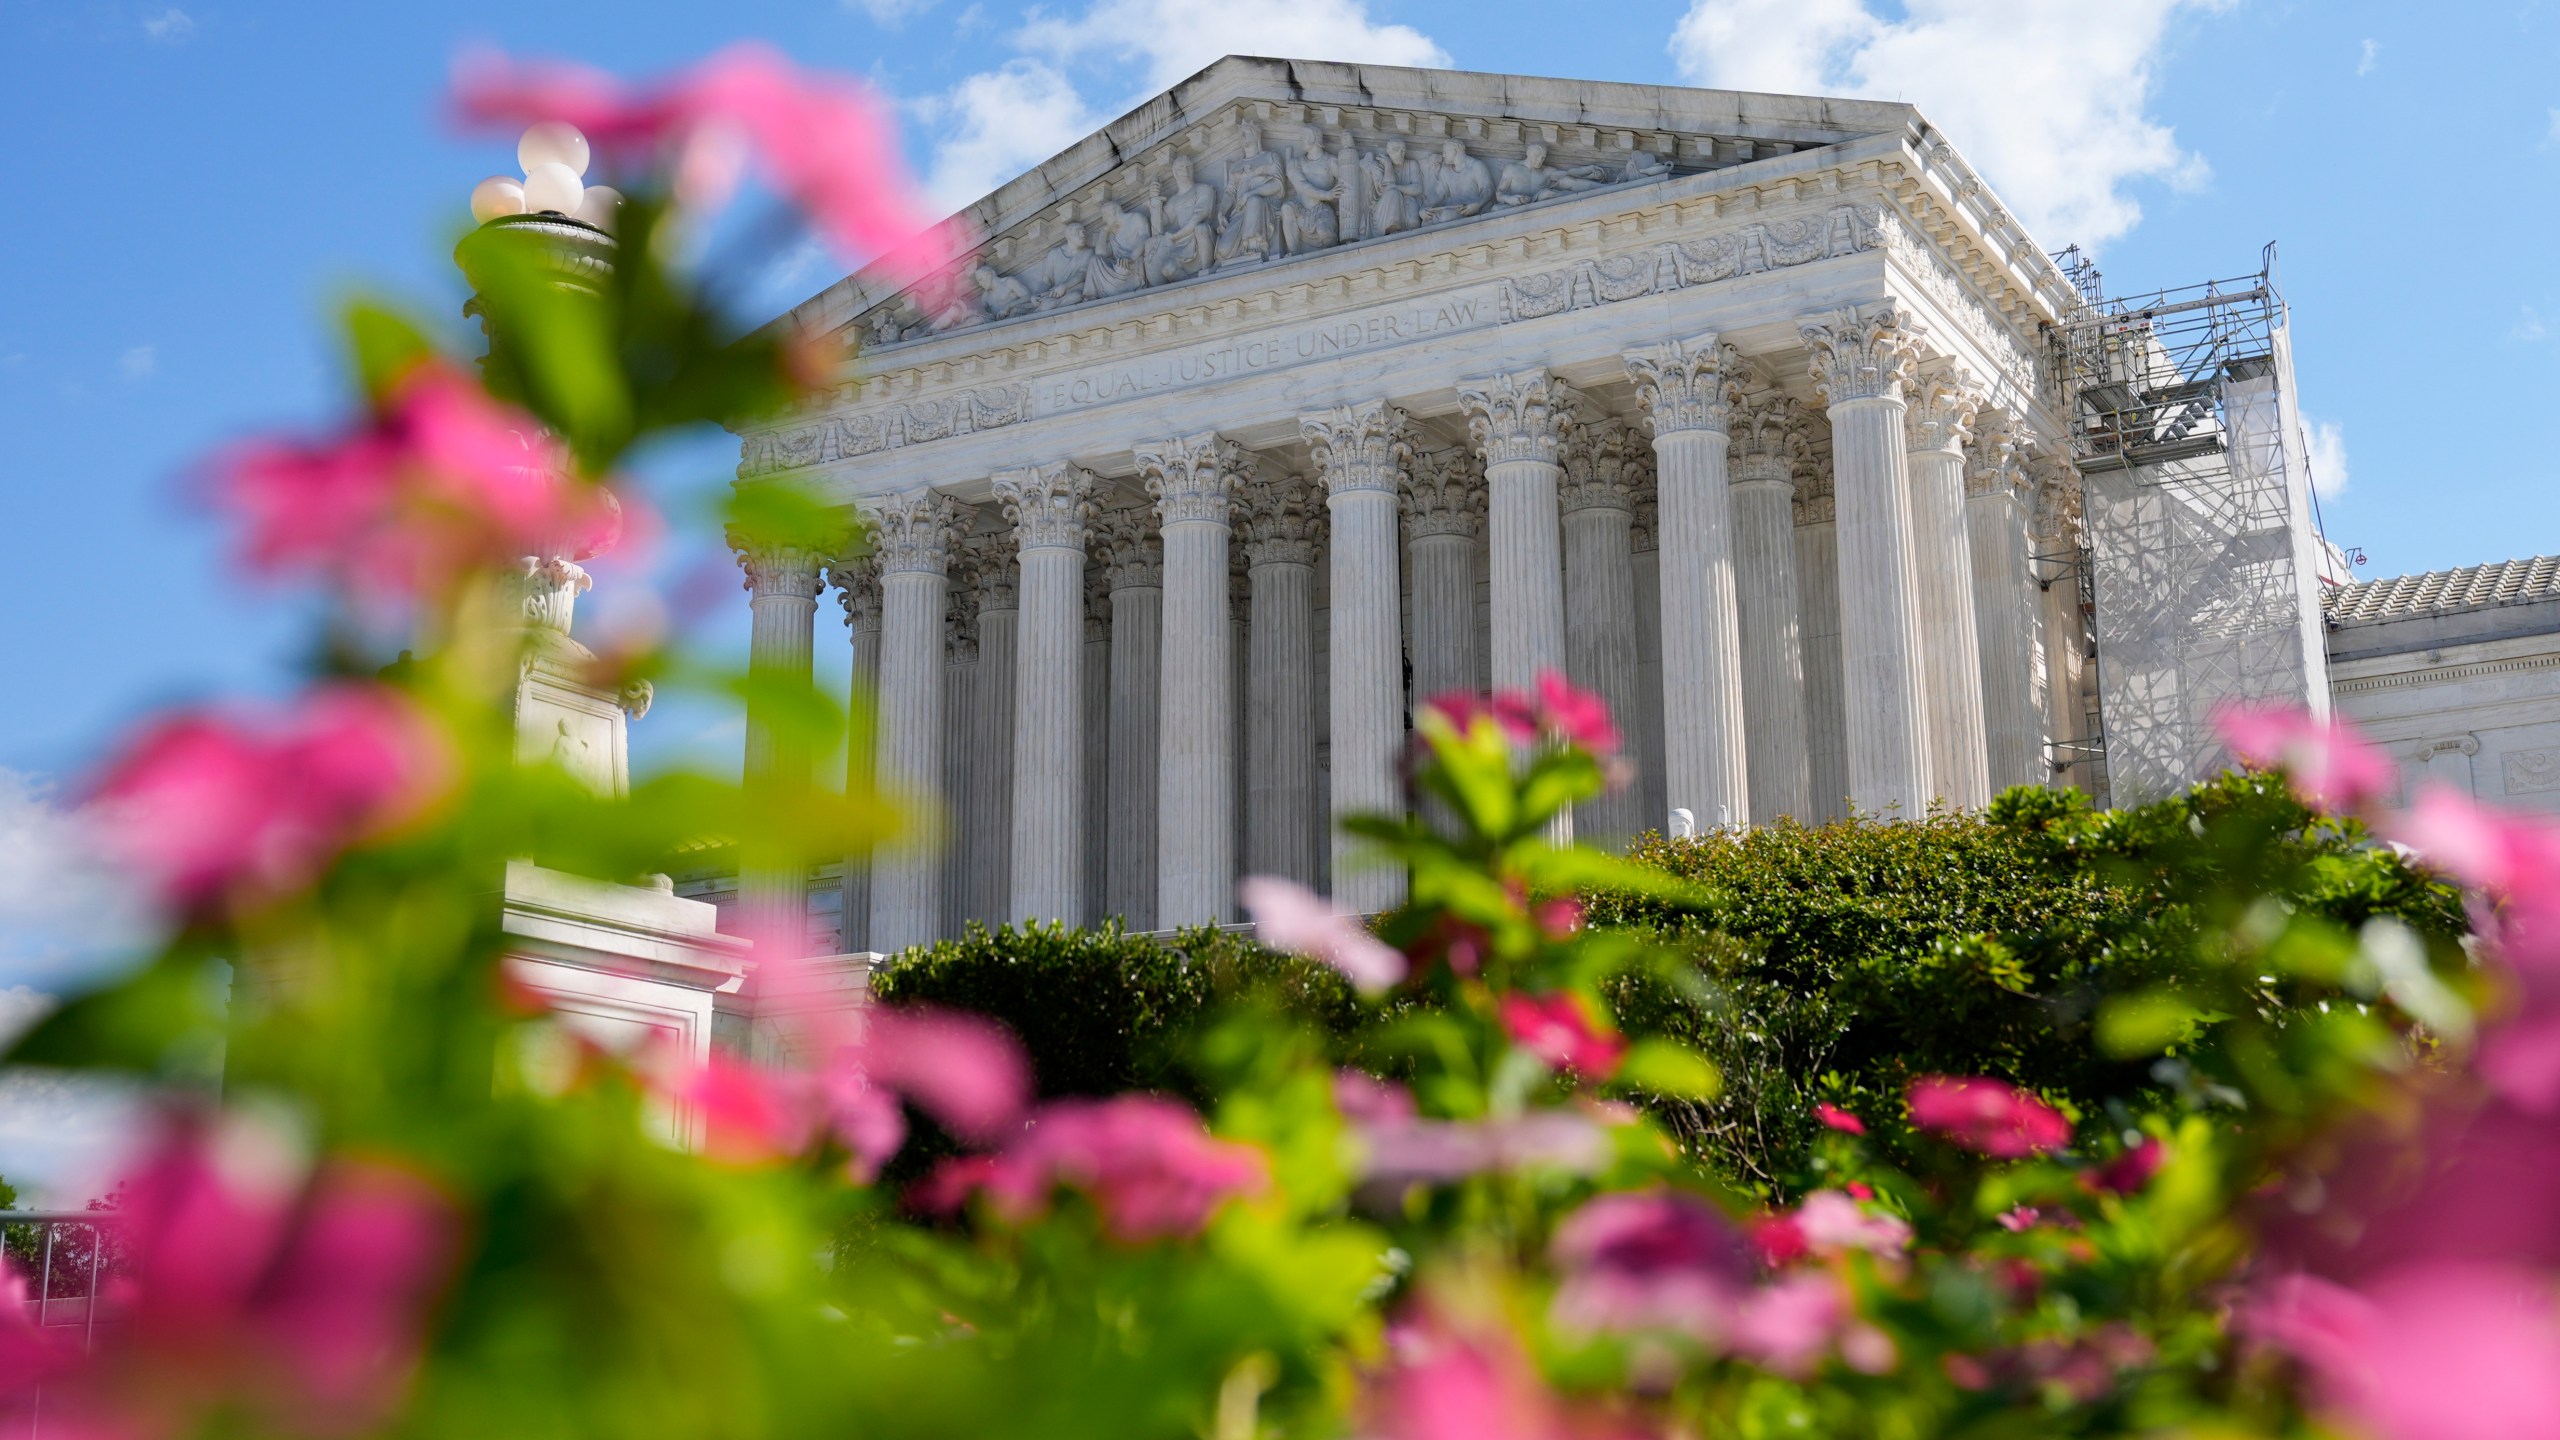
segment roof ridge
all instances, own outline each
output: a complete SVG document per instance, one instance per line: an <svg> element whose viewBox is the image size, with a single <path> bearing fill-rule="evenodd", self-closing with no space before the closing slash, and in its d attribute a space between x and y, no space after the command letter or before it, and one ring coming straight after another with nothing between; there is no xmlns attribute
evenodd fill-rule
<svg viewBox="0 0 2560 1440"><path fill-rule="evenodd" d="M2445 614L2560 598L2560 556L2533 556L2347 583L2324 590L2321 606L2333 624L2407 618L2424 614Z"/></svg>

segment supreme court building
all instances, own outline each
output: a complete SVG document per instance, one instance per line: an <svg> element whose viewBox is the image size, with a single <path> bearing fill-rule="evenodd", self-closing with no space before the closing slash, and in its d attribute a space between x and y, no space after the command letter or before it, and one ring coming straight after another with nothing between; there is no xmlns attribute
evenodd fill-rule
<svg viewBox="0 0 2560 1440"><path fill-rule="evenodd" d="M944 285L905 290L857 273L798 307L786 321L847 342L841 381L812 404L742 436L741 486L792 479L863 515L865 554L746 553L756 664L806 668L829 590L849 626L857 685L877 694L876 747L851 759L939 820L939 840L845 865L838 951L890 951L984 920L1121 918L1140 930L1230 919L1239 875L1290 875L1365 913L1397 903L1400 877L1354 863L1331 817L1396 807L1411 709L1441 691L1523 686L1551 668L1604 696L1628 733L1636 780L1573 817L1582 839L1979 805L2013 784L2153 793L2216 767L2206 712L2231 697L2327 704L2317 537L2273 284L2107 308L2007 213L1950 141L1904 104L1227 57L998 191L967 212L980 241ZM801 882L747 877L740 904L803 915ZM2256 336L2247 356L2181 328L2200 319ZM749 767L801 764L778 754L750 715Z"/></svg>

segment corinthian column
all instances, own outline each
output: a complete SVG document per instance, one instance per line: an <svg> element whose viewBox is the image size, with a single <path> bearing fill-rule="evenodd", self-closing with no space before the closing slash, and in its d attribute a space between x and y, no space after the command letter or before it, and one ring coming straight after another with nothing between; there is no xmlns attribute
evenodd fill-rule
<svg viewBox="0 0 2560 1440"><path fill-rule="evenodd" d="M1093 553L1098 538L1089 527L1082 612L1083 656L1082 699L1085 713L1082 727L1083 815L1078 843L1086 849L1081 912L1087 925L1097 924L1112 913L1107 904L1110 802L1108 762L1109 754L1111 677L1111 628L1108 565Z"/></svg>
<svg viewBox="0 0 2560 1440"><path fill-rule="evenodd" d="M1736 594L1749 787L1755 819L1765 823L1783 815L1809 822L1812 814L1794 522L1794 473L1805 438L1796 423L1793 400L1780 395L1736 418L1730 445Z"/></svg>
<svg viewBox="0 0 2560 1440"><path fill-rule="evenodd" d="M2038 467L2033 526L2036 576L2042 597L2040 635L2043 661L2047 783L2057 788L2077 788L2095 797L2098 791L2096 769L2076 748L2084 736L2083 670L2088 660L2086 624L2081 603L2082 568L2087 563L2081 482L2069 466L2056 461Z"/></svg>
<svg viewBox="0 0 2560 1440"><path fill-rule="evenodd" d="M1281 876L1315 886L1323 866L1315 762L1314 563L1321 520L1313 486L1302 476L1278 477L1249 496L1243 532L1251 586L1247 691L1247 872Z"/></svg>
<svg viewBox="0 0 2560 1440"><path fill-rule="evenodd" d="M1338 827L1354 815L1403 813L1396 759L1404 737L1397 494L1412 457L1404 414L1381 400L1300 417L1301 429L1326 492L1330 519L1330 731L1333 900L1362 915L1390 909L1404 898L1404 877L1400 871L1353 863L1358 847Z"/></svg>
<svg viewBox="0 0 2560 1440"><path fill-rule="evenodd" d="M1629 436L1622 422L1613 420L1577 429L1563 450L1563 478L1559 493L1562 521L1567 673L1574 683L1600 695L1629 736L1633 735L1638 691L1637 618L1632 542L1633 500L1626 450L1642 443ZM1639 793L1623 786L1576 807L1576 834L1606 849L1620 847L1645 824Z"/></svg>
<svg viewBox="0 0 2560 1440"><path fill-rule="evenodd" d="M1158 834L1160 675L1164 622L1162 541L1152 509L1142 506L1106 512L1100 524L1109 552L1111 646L1110 663L1107 854L1104 915L1117 915L1134 931L1156 929Z"/></svg>
<svg viewBox="0 0 2560 1440"><path fill-rule="evenodd" d="M1810 462L1797 470L1798 488L1794 517L1803 668L1811 819L1820 824L1844 818L1850 810L1841 626L1841 608L1835 496L1828 470Z"/></svg>
<svg viewBox="0 0 2560 1440"><path fill-rule="evenodd" d="M808 787L812 762L805 735L776 720L767 698L778 689L811 682L815 616L823 557L795 546L742 545L738 552L752 609L750 672L756 683L750 693L743 775L749 794L773 798ZM758 860L753 846L741 846L740 911L742 930L764 947L784 946L798 954L806 945L805 857L786 855Z"/></svg>
<svg viewBox="0 0 2560 1440"><path fill-rule="evenodd" d="M955 536L945 620L946 678L944 693L943 794L946 798L947 835L970 834L980 809L980 758L973 749L973 728L981 709L976 562L962 536ZM972 916L973 876L984 861L981 847L949 842L943 848L939 935L960 936Z"/></svg>
<svg viewBox="0 0 2560 1440"><path fill-rule="evenodd" d="M1083 674L1085 533L1096 479L1081 468L1063 462L999 472L991 486L1015 532L1021 581L1017 644L1009 914L1014 918L1082 924L1083 866L1089 837L1084 834Z"/></svg>
<svg viewBox="0 0 2560 1440"><path fill-rule="evenodd" d="M867 554L857 559L841 560L829 568L851 637L849 713L856 718L847 744L845 792L851 798L874 787L876 770L876 710L872 708L878 690L882 632L881 593L877 556ZM841 951L849 953L868 949L871 896L871 853L867 849L845 856L841 881ZM875 718L873 727L861 723L866 714Z"/></svg>
<svg viewBox="0 0 2560 1440"><path fill-rule="evenodd" d="M1498 689L1528 689L1542 671L1562 671L1565 657L1561 534L1558 506L1560 444L1572 423L1574 391L1541 368L1459 383L1458 396L1474 444L1485 462L1489 498L1493 619L1493 681Z"/></svg>
<svg viewBox="0 0 2560 1440"><path fill-rule="evenodd" d="M1012 533L990 532L973 536L978 657L969 727L971 748L971 803L961 851L969 856L967 916L993 927L1010 918L1016 707L1019 640L1019 575Z"/></svg>
<svg viewBox="0 0 2560 1440"><path fill-rule="evenodd" d="M1980 399L1968 376L1949 361L1924 364L1911 390L1905 418L1915 559L1914 575L1919 587L1924 693L1928 716L1930 769L1937 796L1960 809L1979 809L1989 804L1990 791L1971 549L1965 513L1965 443Z"/></svg>
<svg viewBox="0 0 2560 1440"><path fill-rule="evenodd" d="M868 518L876 549L882 597L875 773L883 792L919 822L874 856L869 946L886 953L928 942L938 933L942 917L942 870L929 842L939 828L932 819L944 773L947 578L958 508L945 497L924 489L882 500Z"/></svg>
<svg viewBox="0 0 2560 1440"><path fill-rule="evenodd" d="M1738 603L1733 567L1728 469L1728 433L1732 408L1741 398L1742 356L1712 334L1631 351L1624 357L1652 431L1658 471L1658 535L1663 643L1663 722L1667 808L1689 810L1699 826L1746 825L1752 818L1741 675Z"/></svg>
<svg viewBox="0 0 2560 1440"><path fill-rule="evenodd" d="M1480 669L1477 645L1477 581L1473 560L1486 506L1481 461L1471 449L1456 447L1415 454L1406 476L1403 519L1412 572L1411 700L1417 708L1442 694L1477 691Z"/></svg>
<svg viewBox="0 0 2560 1440"><path fill-rule="evenodd" d="M1925 815L1931 795L1927 713L1921 679L1920 612L1904 430L1905 386L1915 366L1914 337L1904 328L1897 307L1889 301L1808 319L1801 326L1817 391L1825 400L1832 428L1850 800L1858 811L1907 819Z"/></svg>
<svg viewBox="0 0 2560 1440"><path fill-rule="evenodd" d="M1995 423L1978 425L1965 472L1965 513L1972 565L1989 783L1993 793L2018 785L2042 785L2051 773L2042 766L2042 718L2034 687L2037 592L2031 572L2025 471L2017 454L2017 439L2002 416L1990 411Z"/></svg>
<svg viewBox="0 0 2560 1440"><path fill-rule="evenodd" d="M1157 924L1164 928L1226 921L1234 883L1234 730L1229 585L1230 508L1246 461L1243 449L1213 432L1136 448L1137 467L1162 521L1165 570L1160 725Z"/></svg>

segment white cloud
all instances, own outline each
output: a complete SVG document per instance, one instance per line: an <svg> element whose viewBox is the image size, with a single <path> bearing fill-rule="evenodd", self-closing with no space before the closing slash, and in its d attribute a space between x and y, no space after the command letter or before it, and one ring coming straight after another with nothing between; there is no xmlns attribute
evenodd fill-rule
<svg viewBox="0 0 2560 1440"><path fill-rule="evenodd" d="M847 7L865 13L875 24L894 29L907 18L932 8L937 0L843 0Z"/></svg>
<svg viewBox="0 0 2560 1440"><path fill-rule="evenodd" d="M2350 474L2347 451L2341 428L2338 424L2315 421L2306 416L2303 421L2307 434L2308 458L2313 486L2316 493L2323 498L2335 497L2348 487Z"/></svg>
<svg viewBox="0 0 2560 1440"><path fill-rule="evenodd" d="M1152 92L1184 79L1226 54L1419 66L1447 66L1451 58L1437 43L1408 25L1373 23L1362 0L1286 0L1282 3L1237 5L1219 0L1102 0L1075 20L1035 14L1016 36L1020 47L1064 60L1095 54L1144 63L1143 89Z"/></svg>
<svg viewBox="0 0 2560 1440"><path fill-rule="evenodd" d="M147 378L157 372L156 345L145 344L131 347L121 353L118 360L119 373L127 380L138 380Z"/></svg>
<svg viewBox="0 0 2560 1440"><path fill-rule="evenodd" d="M926 183L929 194L946 209L958 210L1072 143L1101 124L1063 72L1041 61L1020 57L995 70L969 76L943 95L919 103L916 109L939 134Z"/></svg>
<svg viewBox="0 0 2560 1440"><path fill-rule="evenodd" d="M0 1071L0 1175L20 1191L19 1205L30 1208L78 1208L104 1191L117 1158L136 1131L142 1112L139 1091L131 1084L83 1074L20 1067Z"/></svg>
<svg viewBox="0 0 2560 1440"><path fill-rule="evenodd" d="M2522 306L2519 316L2509 332L2511 339L2529 343L2543 340L2548 333L2546 323L2533 305Z"/></svg>
<svg viewBox="0 0 2560 1440"><path fill-rule="evenodd" d="M1908 0L1890 20L1862 0L1694 0L1668 47L1685 78L1721 88L1854 96L1914 103L1979 168L2041 243L2054 250L2071 241L2092 249L2131 230L2142 214L2123 187L2137 178L2197 186L2210 172L2148 110L2169 22L2183 12L2223 9L2231 0L2125 0L2105 6L2056 5L2047 0Z"/></svg>
<svg viewBox="0 0 2560 1440"><path fill-rule="evenodd" d="M14 985L53 986L94 974L104 959L133 945L149 922L148 912L134 888L102 853L95 835L82 817L56 804L46 784L20 772L0 768L0 977Z"/></svg>
<svg viewBox="0 0 2560 1440"><path fill-rule="evenodd" d="M2381 44L2373 38L2366 38L2361 43L2360 57L2354 73L2359 77L2370 75L2377 67Z"/></svg>
<svg viewBox="0 0 2560 1440"><path fill-rule="evenodd" d="M199 28L197 22L183 10L172 7L155 16L146 16L141 22L146 37L155 44L181 44L193 38Z"/></svg>

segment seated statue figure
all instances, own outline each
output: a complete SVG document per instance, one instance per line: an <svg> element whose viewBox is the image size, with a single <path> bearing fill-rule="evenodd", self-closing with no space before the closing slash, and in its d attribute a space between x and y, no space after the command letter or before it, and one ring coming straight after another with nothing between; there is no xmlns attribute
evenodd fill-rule
<svg viewBox="0 0 2560 1440"><path fill-rule="evenodd" d="M1495 200L1495 177L1486 162L1469 154L1460 141L1450 140L1443 142L1436 161L1427 166L1423 175L1423 207L1420 217L1425 224L1479 214Z"/></svg>
<svg viewBox="0 0 2560 1440"><path fill-rule="evenodd" d="M1129 293L1146 285L1144 258L1153 230L1147 214L1105 200L1099 205L1091 227L1094 238L1085 289L1088 298L1101 298Z"/></svg>
<svg viewBox="0 0 2560 1440"><path fill-rule="evenodd" d="M1415 164L1409 160L1403 138L1390 138L1382 152L1370 152L1361 159L1367 205L1364 238L1376 238L1414 228L1421 208L1422 187Z"/></svg>
<svg viewBox="0 0 2560 1440"><path fill-rule="evenodd" d="M1319 141L1304 157L1284 156L1284 167L1290 194L1281 206L1280 217L1284 248L1292 256L1338 244L1342 233L1339 208L1349 193L1354 176L1350 166L1324 152Z"/></svg>
<svg viewBox="0 0 2560 1440"><path fill-rule="evenodd" d="M987 318L998 320L1008 319L1031 313L1037 307L1035 298L1021 281L997 272L991 265L981 262L972 266L969 275L970 287L976 291L978 309Z"/></svg>
<svg viewBox="0 0 2560 1440"><path fill-rule="evenodd" d="M1286 193L1287 184L1280 156L1264 147L1259 127L1249 123L1241 127L1246 152L1229 163L1225 214L1216 243L1216 257L1221 265L1239 260L1265 258L1281 252L1277 205Z"/></svg>
<svg viewBox="0 0 2560 1440"><path fill-rule="evenodd" d="M1061 243L1024 271L1020 277L1034 297L1036 309L1049 310L1080 303L1084 298L1092 253L1088 246L1085 226L1070 222L1063 229Z"/></svg>
<svg viewBox="0 0 2560 1440"><path fill-rule="evenodd" d="M1147 205L1155 236L1148 243L1144 262L1147 284L1160 285L1187 279L1207 271L1215 261L1216 221L1219 198L1214 187L1197 179L1193 160L1185 154L1173 158L1169 194L1150 197Z"/></svg>

